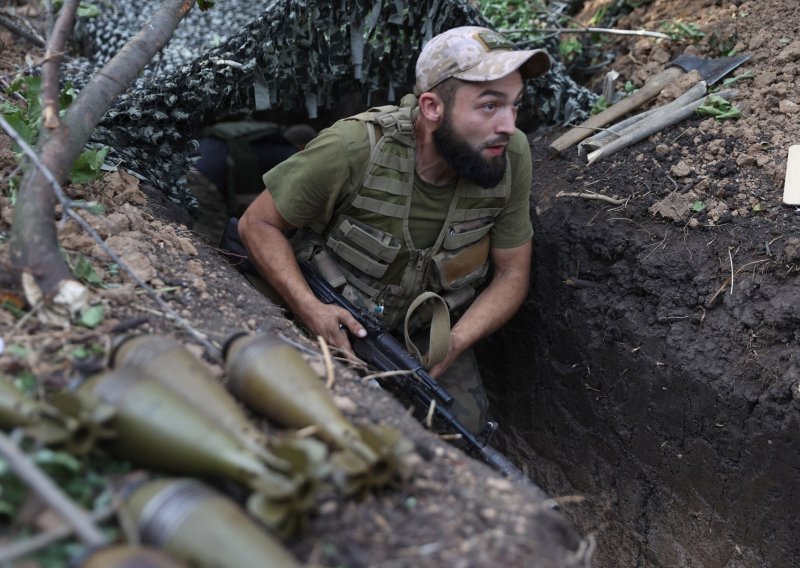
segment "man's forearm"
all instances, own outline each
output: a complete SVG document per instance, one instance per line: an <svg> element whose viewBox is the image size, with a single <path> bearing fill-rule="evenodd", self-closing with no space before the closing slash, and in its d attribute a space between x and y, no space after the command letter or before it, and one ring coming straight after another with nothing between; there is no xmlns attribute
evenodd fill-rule
<svg viewBox="0 0 800 568"><path fill-rule="evenodd" d="M482 292L454 326L452 332L458 340L458 347L462 351L501 328L516 312L523 302L527 292L527 277L525 280L510 278L499 280L495 278L486 289Z"/></svg>
<svg viewBox="0 0 800 568"><path fill-rule="evenodd" d="M276 227L266 222L248 220L245 215L240 222L240 235L248 251L248 256L257 269L259 273L286 303L289 309L302 318L302 308L310 305L317 300L306 284L297 264L292 247L283 232Z"/></svg>
<svg viewBox="0 0 800 568"><path fill-rule="evenodd" d="M454 347L461 353L482 339L496 331L511 319L521 305L527 295L529 285L531 244L529 242L513 249L493 250L493 259L495 266L495 273L489 285L477 298L452 329Z"/></svg>

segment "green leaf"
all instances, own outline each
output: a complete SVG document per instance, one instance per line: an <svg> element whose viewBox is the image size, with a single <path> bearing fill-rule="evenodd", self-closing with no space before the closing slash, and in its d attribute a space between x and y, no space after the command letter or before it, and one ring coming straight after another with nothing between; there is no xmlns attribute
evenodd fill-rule
<svg viewBox="0 0 800 568"><path fill-rule="evenodd" d="M61 110L67 109L77 97L77 92L72 82L68 80L65 85L62 89L60 93L59 100L59 105Z"/></svg>
<svg viewBox="0 0 800 568"><path fill-rule="evenodd" d="M759 212L764 210L763 204L757 203L752 206L752 211L755 212Z"/></svg>
<svg viewBox="0 0 800 568"><path fill-rule="evenodd" d="M32 145L35 141L36 136L38 131L34 129L29 125L26 114L21 108L5 103L0 109L4 118L9 124L27 144ZM19 152L22 150L15 145L14 152Z"/></svg>
<svg viewBox="0 0 800 568"><path fill-rule="evenodd" d="M48 466L74 473L80 472L82 468L81 463L73 456L65 452L55 451L45 448L35 452L32 456L34 462L41 466Z"/></svg>
<svg viewBox="0 0 800 568"><path fill-rule="evenodd" d="M28 350L22 346L18 344L8 344L5 351L10 354L19 358L26 358L28 355Z"/></svg>
<svg viewBox="0 0 800 568"><path fill-rule="evenodd" d="M569 60L582 52L583 46L581 42L577 38L571 37L572 38L563 39L559 44L559 52L563 58Z"/></svg>
<svg viewBox="0 0 800 568"><path fill-rule="evenodd" d="M717 95L712 94L708 96L705 103L697 108L695 112L702 115L711 116L718 120L733 118L739 118L742 112L737 107L733 106L731 102Z"/></svg>
<svg viewBox="0 0 800 568"><path fill-rule="evenodd" d="M81 2L78 7L76 13L78 17L88 18L100 16L100 12L99 8L92 4L88 3Z"/></svg>
<svg viewBox="0 0 800 568"><path fill-rule="evenodd" d="M71 354L73 358L81 360L85 359L89 356L89 352L84 346L79 346L72 350Z"/></svg>
<svg viewBox="0 0 800 568"><path fill-rule="evenodd" d="M0 308L4 309L12 314L15 318L20 318L24 316L26 312L18 307L12 302L7 300L3 300L0 304Z"/></svg>
<svg viewBox="0 0 800 568"><path fill-rule="evenodd" d="M85 256L80 254L73 268L73 273L75 277L89 284L96 285L102 284L102 279L99 277L91 263Z"/></svg>
<svg viewBox="0 0 800 568"><path fill-rule="evenodd" d="M38 382L35 376L29 371L22 371L15 376L14 382L14 386L23 393L31 396L36 393Z"/></svg>
<svg viewBox="0 0 800 568"><path fill-rule="evenodd" d="M12 176L8 178L8 193L11 200L11 206L15 206L19 188L20 178L17 176Z"/></svg>
<svg viewBox="0 0 800 568"><path fill-rule="evenodd" d="M694 212L699 212L705 209L706 208L706 204L702 201L699 200L694 202L691 206L691 210Z"/></svg>
<svg viewBox="0 0 800 568"><path fill-rule="evenodd" d="M749 70L736 76L724 79L722 85L723 87L727 87L741 80L754 78L755 76L752 70Z"/></svg>
<svg viewBox="0 0 800 568"><path fill-rule="evenodd" d="M95 180L100 176L101 170L105 157L108 152L108 147L104 147L99 150L88 149L83 152L75 162L72 167L70 173L70 178L73 184L77 184L88 183Z"/></svg>
<svg viewBox="0 0 800 568"><path fill-rule="evenodd" d="M79 323L85 327L90 328L94 328L102 322L104 318L104 309L102 305L98 304L99 305L92 306L82 311L79 317Z"/></svg>
<svg viewBox="0 0 800 568"><path fill-rule="evenodd" d="M609 104L603 95L600 96L595 103L592 108L590 112L591 115L599 114L608 108Z"/></svg>

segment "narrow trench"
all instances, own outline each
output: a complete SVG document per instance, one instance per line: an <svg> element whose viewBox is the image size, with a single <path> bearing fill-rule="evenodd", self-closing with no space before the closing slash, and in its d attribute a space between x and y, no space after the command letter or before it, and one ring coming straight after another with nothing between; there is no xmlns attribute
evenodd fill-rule
<svg viewBox="0 0 800 568"><path fill-rule="evenodd" d="M503 330L482 344L478 352L494 415L501 423L494 445L529 472L530 477L552 498L565 497L564 512L583 535L593 535L598 545L593 564L596 568L674 566L697 568L795 566L798 552L796 502L798 420L764 398L757 384L732 389L727 377L712 377L713 360L684 362L679 346L691 336L675 342L670 330L647 324L648 298L614 286L617 278L635 281L643 267L606 255L604 247L614 247L615 236L584 229L592 212L573 207L551 208L545 217L534 219L536 233L531 293L521 310ZM593 285L581 290L563 284L569 266L579 259ZM752 400L761 397L757 419L752 415Z"/></svg>

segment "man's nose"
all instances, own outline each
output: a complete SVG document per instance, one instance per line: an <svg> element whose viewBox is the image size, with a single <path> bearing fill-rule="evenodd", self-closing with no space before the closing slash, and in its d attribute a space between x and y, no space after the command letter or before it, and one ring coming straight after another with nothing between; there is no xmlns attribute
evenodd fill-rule
<svg viewBox="0 0 800 568"><path fill-rule="evenodd" d="M515 131L516 127L516 109L513 107L509 107L502 110L502 112L498 113L498 120L495 126L495 132L498 134L512 135Z"/></svg>

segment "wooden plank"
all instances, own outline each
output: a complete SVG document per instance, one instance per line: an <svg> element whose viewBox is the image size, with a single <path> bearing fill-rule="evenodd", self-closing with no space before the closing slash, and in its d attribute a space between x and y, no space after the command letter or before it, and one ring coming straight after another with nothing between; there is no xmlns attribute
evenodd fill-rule
<svg viewBox="0 0 800 568"><path fill-rule="evenodd" d="M789 149L784 187L783 200L784 204L797 206L800 205L800 145L792 145Z"/></svg>

